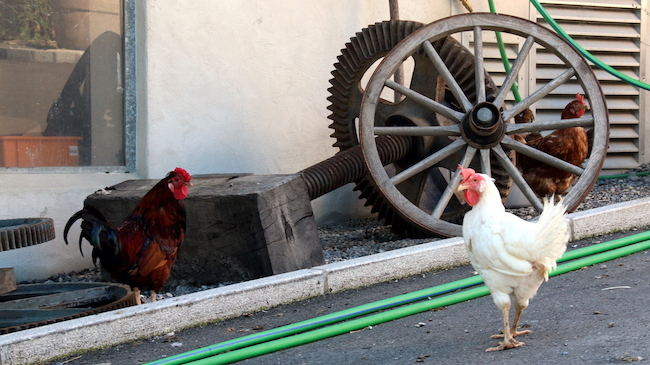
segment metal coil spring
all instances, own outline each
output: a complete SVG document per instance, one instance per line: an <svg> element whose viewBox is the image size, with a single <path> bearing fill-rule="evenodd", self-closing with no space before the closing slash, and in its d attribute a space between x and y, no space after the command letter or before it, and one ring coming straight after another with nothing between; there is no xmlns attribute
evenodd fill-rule
<svg viewBox="0 0 650 365"><path fill-rule="evenodd" d="M310 201L346 184L357 181L368 173L361 146L357 145L339 153L332 157L297 173L303 177L307 185ZM412 146L412 138L404 136L380 136L375 139L379 156L384 166L402 159L410 153Z"/></svg>

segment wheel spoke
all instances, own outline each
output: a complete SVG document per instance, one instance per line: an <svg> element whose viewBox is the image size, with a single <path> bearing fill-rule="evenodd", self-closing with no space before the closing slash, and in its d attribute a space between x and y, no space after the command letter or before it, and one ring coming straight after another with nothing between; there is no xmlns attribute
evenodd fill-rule
<svg viewBox="0 0 650 365"><path fill-rule="evenodd" d="M521 68L524 64L524 62L534 43L534 37L529 36L524 43L521 50L518 55L513 64L510 71L507 75L500 89L494 102L495 105L499 106L503 103L508 92L511 88Z"/></svg>
<svg viewBox="0 0 650 365"><path fill-rule="evenodd" d="M440 198L435 208L431 214L434 218L439 219L442 215L444 211L459 185L462 177L459 170L456 170L453 176ZM471 161L474 157L476 153L477 149L471 146L467 146L467 149L463 158L460 163L461 166L468 166Z"/></svg>
<svg viewBox="0 0 650 365"><path fill-rule="evenodd" d="M515 140L508 136L505 136L501 143L506 146L513 149L518 152L561 170L580 176L585 170L570 163L546 153Z"/></svg>
<svg viewBox="0 0 650 365"><path fill-rule="evenodd" d="M455 79L431 43L427 39L422 45L426 53L433 64L443 78L452 93L461 104L465 112L468 112L472 107L472 105Z"/></svg>
<svg viewBox="0 0 650 365"><path fill-rule="evenodd" d="M393 135L416 136L460 136L461 134L459 125L452 125L450 126L429 126L425 127L415 126L405 126L375 127L373 132L377 135Z"/></svg>
<svg viewBox="0 0 650 365"><path fill-rule="evenodd" d="M442 115L458 123L463 119L465 113L458 112L439 103L413 90L398 84L388 78L385 82L385 86L397 91L421 105Z"/></svg>
<svg viewBox="0 0 650 365"><path fill-rule="evenodd" d="M500 144L492 148L498 160L529 201L535 208L539 213L543 209L542 204L516 167L514 165L503 150Z"/></svg>
<svg viewBox="0 0 650 365"><path fill-rule="evenodd" d="M510 123L506 124L506 134L514 134L532 132L536 132L559 129L577 127L589 127L594 125L594 117L581 117L583 118L568 119L553 121L526 123L522 123L514 124Z"/></svg>
<svg viewBox="0 0 650 365"><path fill-rule="evenodd" d="M477 99L477 103L486 101L485 79L484 68L482 36L482 28L478 26L474 28L474 44L475 66L475 84Z"/></svg>
<svg viewBox="0 0 650 365"><path fill-rule="evenodd" d="M571 67L545 85L511 108L503 112L502 119L507 120L523 111L528 107L549 94L558 87L565 83L575 75L575 70Z"/></svg>
<svg viewBox="0 0 650 365"><path fill-rule="evenodd" d="M462 139L460 138L431 155L389 179L395 186L402 182L431 167L440 161L448 157L462 148L467 143Z"/></svg>
<svg viewBox="0 0 650 365"><path fill-rule="evenodd" d="M491 170L490 159L490 150L488 149L481 149L480 151L482 172L488 176L492 176Z"/></svg>

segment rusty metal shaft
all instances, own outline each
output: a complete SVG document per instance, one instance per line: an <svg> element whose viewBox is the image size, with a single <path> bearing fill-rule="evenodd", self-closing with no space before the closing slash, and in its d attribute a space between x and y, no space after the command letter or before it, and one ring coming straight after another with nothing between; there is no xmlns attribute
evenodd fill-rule
<svg viewBox="0 0 650 365"><path fill-rule="evenodd" d="M297 173L303 177L307 185L310 201L346 184L357 181L368 173L361 146L357 145L339 153L332 157ZM379 156L384 166L397 161L408 155L411 151L413 142L411 137L403 136L380 136L375 139Z"/></svg>

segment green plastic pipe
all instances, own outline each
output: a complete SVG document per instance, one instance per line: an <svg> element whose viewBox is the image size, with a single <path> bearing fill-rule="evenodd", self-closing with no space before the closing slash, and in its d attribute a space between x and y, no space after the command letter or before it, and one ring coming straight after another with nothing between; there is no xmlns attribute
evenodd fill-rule
<svg viewBox="0 0 650 365"><path fill-rule="evenodd" d="M398 308L334 325L256 345L187 363L187 365L209 365L228 364L238 361L305 344L383 323L442 307L481 297L489 294L489 290L484 286L478 287ZM596 264L614 259L637 252L650 249L650 239L638 243L590 256L558 266L549 276L555 276Z"/></svg>
<svg viewBox="0 0 650 365"><path fill-rule="evenodd" d="M573 250L567 251L556 261L559 263L576 259L612 250L643 241L650 240L650 230L632 235L597 244L592 245Z"/></svg>
<svg viewBox="0 0 650 365"><path fill-rule="evenodd" d="M560 265L548 275L550 276L554 276L580 269L583 267L590 266L632 254L644 250L650 249L650 240L647 240L612 250L589 256Z"/></svg>
<svg viewBox="0 0 650 365"><path fill-rule="evenodd" d="M599 176L598 179L601 180L611 179L622 178L626 178L632 175L641 176L645 176L650 174L650 171L646 171L642 172L632 173L621 174L611 175L607 175Z"/></svg>
<svg viewBox="0 0 650 365"><path fill-rule="evenodd" d="M500 54L504 67L506 74L510 72L511 69L502 38L501 32L495 32L495 34ZM518 88L517 84L516 82L512 84L511 89L516 102L518 103L522 101ZM488 0L489 4L490 12L496 13L496 9L493 0Z"/></svg>
<svg viewBox="0 0 650 365"><path fill-rule="evenodd" d="M454 304L489 294L488 288L481 286L452 294L398 308L334 325L260 344L208 358L188 363L188 365L227 364L285 349L358 330L374 325L387 322L404 317L427 311L432 309Z"/></svg>
<svg viewBox="0 0 650 365"><path fill-rule="evenodd" d="M369 303L315 318L299 322L293 324L227 341L148 363L147 365L178 365L224 352L230 351L298 333L307 331L334 323L368 314L382 310L418 301L483 283L479 275L401 295Z"/></svg>

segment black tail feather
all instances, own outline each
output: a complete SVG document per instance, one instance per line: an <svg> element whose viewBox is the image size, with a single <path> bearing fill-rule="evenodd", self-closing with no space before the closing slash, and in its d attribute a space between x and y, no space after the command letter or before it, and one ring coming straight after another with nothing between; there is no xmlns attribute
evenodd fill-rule
<svg viewBox="0 0 650 365"><path fill-rule="evenodd" d="M81 210L77 212L69 219L64 228L64 240L67 245L68 241L67 236L71 227L77 220L81 219L83 211L84 210Z"/></svg>
<svg viewBox="0 0 650 365"><path fill-rule="evenodd" d="M101 251L108 246L109 247L115 248L115 242L109 238L109 232L114 232L114 229L107 223L103 214L94 208L87 206L75 213L68 221L64 229L64 240L66 244L68 244L68 240L67 236L71 227L76 221L81 219L81 232L79 238L79 248L83 257L82 243L85 238L93 247L93 261L95 261L98 255L98 251ZM97 232L99 228L99 234L94 236L93 232Z"/></svg>

